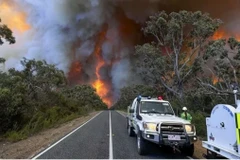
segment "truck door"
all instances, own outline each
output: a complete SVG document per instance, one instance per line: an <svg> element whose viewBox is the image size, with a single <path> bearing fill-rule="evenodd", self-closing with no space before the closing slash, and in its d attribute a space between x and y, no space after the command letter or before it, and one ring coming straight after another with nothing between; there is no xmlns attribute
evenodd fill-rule
<svg viewBox="0 0 240 160"><path fill-rule="evenodd" d="M136 118L137 112L137 104L138 104L137 100L136 100L133 105L134 106L133 110L134 108L133 119L133 126L136 131L137 128L137 123L138 119Z"/></svg>

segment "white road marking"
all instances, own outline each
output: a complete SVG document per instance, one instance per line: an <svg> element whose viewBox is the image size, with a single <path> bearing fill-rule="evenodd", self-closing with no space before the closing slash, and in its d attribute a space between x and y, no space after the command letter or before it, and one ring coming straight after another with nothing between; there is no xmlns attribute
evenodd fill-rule
<svg viewBox="0 0 240 160"><path fill-rule="evenodd" d="M113 150L112 135L112 130L111 115L111 111L109 111L109 159L113 159Z"/></svg>
<svg viewBox="0 0 240 160"><path fill-rule="evenodd" d="M124 117L128 117L119 111L116 112L118 113Z"/></svg>
<svg viewBox="0 0 240 160"><path fill-rule="evenodd" d="M97 116L103 112L102 110L101 112L96 115L86 122L71 132L55 143L49 147L45 150L43 151L33 158L31 159L35 159L39 157L55 146L63 140L68 137L79 129L92 120L97 117Z"/></svg>

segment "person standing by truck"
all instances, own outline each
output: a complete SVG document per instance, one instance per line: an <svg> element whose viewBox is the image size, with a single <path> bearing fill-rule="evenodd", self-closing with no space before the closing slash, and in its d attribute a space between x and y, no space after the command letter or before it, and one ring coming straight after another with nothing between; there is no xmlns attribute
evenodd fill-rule
<svg viewBox="0 0 240 160"><path fill-rule="evenodd" d="M182 109L183 112L181 113L180 117L191 122L192 121L192 117L190 113L187 112L187 107L184 106Z"/></svg>

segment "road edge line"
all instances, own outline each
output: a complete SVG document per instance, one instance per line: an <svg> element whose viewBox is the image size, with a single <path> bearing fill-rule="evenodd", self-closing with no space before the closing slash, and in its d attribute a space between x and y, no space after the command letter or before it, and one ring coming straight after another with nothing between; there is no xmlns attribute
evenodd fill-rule
<svg viewBox="0 0 240 160"><path fill-rule="evenodd" d="M30 159L36 159L42 155L55 146L66 138L68 137L79 129L92 120L102 113L104 111L101 111L101 112L97 114L93 117L84 123L80 126L69 133L59 140L50 146L39 153L34 157Z"/></svg>
<svg viewBox="0 0 240 160"><path fill-rule="evenodd" d="M127 116L128 115L123 115L121 112L117 111L116 112L126 118Z"/></svg>
<svg viewBox="0 0 240 160"><path fill-rule="evenodd" d="M112 128L111 115L111 111L109 111L109 159L113 159L113 149L112 134Z"/></svg>

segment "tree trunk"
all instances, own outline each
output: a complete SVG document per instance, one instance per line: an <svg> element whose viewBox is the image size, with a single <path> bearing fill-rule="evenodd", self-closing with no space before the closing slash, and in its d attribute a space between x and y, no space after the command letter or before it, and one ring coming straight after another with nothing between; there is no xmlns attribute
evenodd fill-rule
<svg viewBox="0 0 240 160"><path fill-rule="evenodd" d="M180 83L178 88L179 92L178 91L179 95L178 96L181 104L183 104L184 100L183 86L181 82Z"/></svg>

